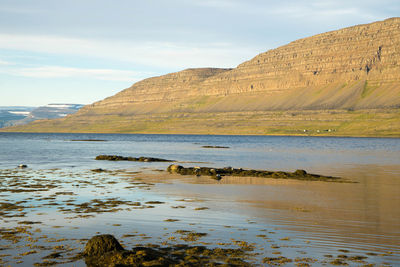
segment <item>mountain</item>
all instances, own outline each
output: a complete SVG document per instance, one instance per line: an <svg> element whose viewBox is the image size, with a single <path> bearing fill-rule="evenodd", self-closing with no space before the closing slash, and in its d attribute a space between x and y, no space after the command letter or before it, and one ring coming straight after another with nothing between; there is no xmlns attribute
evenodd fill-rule
<svg viewBox="0 0 400 267"><path fill-rule="evenodd" d="M27 117L32 109L33 111L34 107L16 106L0 106L0 128L14 125L13 123L16 121L21 120Z"/></svg>
<svg viewBox="0 0 400 267"><path fill-rule="evenodd" d="M37 120L50 119L61 118L74 113L84 106L80 104L48 104L48 105L35 108L31 107L0 107L0 128L3 127L18 125L23 125L31 122Z"/></svg>
<svg viewBox="0 0 400 267"><path fill-rule="evenodd" d="M307 134L325 132L341 135L400 135L399 117L400 97L400 18L392 18L386 20L325 33L294 41L284 46L262 53L232 69L205 68L191 69L143 80L116 94L103 100L84 107L75 114L64 119L33 124L26 128L15 128L10 130L35 131L127 132L182 133L204 133ZM365 118L380 122L365 125Z"/></svg>
<svg viewBox="0 0 400 267"><path fill-rule="evenodd" d="M30 115L36 120L44 119L48 119L61 118L74 113L80 109L85 105L77 104L47 104L49 105L41 106L33 110Z"/></svg>

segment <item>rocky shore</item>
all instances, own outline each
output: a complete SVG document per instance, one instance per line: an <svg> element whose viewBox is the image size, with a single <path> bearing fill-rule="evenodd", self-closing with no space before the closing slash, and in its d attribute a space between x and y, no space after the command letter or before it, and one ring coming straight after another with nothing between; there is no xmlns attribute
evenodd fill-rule
<svg viewBox="0 0 400 267"><path fill-rule="evenodd" d="M224 266L252 266L243 260L246 258L246 251L240 248L234 249L228 249L218 248L210 249L203 246L191 246L186 244L182 244L169 247L149 246L134 247L130 250L124 249L115 237L111 235L106 234L92 237L87 243L84 251L82 255L85 259L86 266Z"/></svg>
<svg viewBox="0 0 400 267"><path fill-rule="evenodd" d="M332 248L324 254L316 253L310 246L314 241L303 241L293 234L283 235L284 231L277 230L257 219L251 220L247 217L233 217L239 221L223 219L231 213L225 213L214 205L215 201L198 199L192 195L184 197L164 197L150 192L156 185L143 179L147 174L123 170L83 171L76 172L58 169L40 170L15 168L7 170L0 170L0 220L2 224L0 228L0 266L32 265L37 266L72 265L103 266L266 266L294 265L298 266L325 265L359 265L370 266L374 263L388 261L397 254L386 249L365 251L356 248L348 249L344 247ZM260 175L272 175L274 172L228 168L185 168L179 165L170 165L168 170L174 173L208 175ZM312 177L316 176L300 170L293 173L276 172L282 177ZM293 203L291 208L297 215L310 212L317 215L314 210L297 206ZM234 211L238 207L234 203L231 207ZM297 248L295 254L291 250L292 246ZM56 217L61 218L56 221L51 219ZM154 224L147 228L146 223Z"/></svg>
<svg viewBox="0 0 400 267"><path fill-rule="evenodd" d="M268 178L283 179L292 179L312 181L342 182L346 182L345 180L339 177L325 176L324 175L312 174L307 173L305 170L297 170L294 172L274 171L262 170L257 170L228 167L222 168L198 167L184 167L180 165L172 164L166 169L171 173L177 173L183 175L210 176L215 179L219 180L224 176L256 177Z"/></svg>

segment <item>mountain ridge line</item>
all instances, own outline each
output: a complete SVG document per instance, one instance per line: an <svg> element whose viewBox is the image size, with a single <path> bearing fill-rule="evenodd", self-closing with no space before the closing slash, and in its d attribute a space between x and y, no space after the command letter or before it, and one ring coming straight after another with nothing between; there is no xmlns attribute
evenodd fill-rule
<svg viewBox="0 0 400 267"><path fill-rule="evenodd" d="M241 112L290 113L290 111L315 111L316 124L322 124L317 119L322 116L316 111L337 111L347 118L325 118L330 126L343 130L342 135L359 135L374 136L387 135L396 136L399 132L398 109L400 105L400 18L396 17L381 21L353 26L296 40L280 47L261 53L251 59L240 64L235 68L192 68L142 80L112 96L84 107L76 113L54 122L48 121L40 121L27 126L6 129L16 131L38 131L42 129L65 132L72 131L101 131L101 124L107 133L111 129L111 118L119 122L114 132L151 132L152 127L163 127L157 132L168 133L178 130L189 133L193 131L173 127L183 122L170 121L171 125L165 126L165 113L172 118L176 115L191 117L202 115L203 119L199 119L197 127L202 133L201 127L221 127L231 134L233 128L243 133L255 128L245 124L247 117L242 121L231 114L235 122L221 119L219 126L206 114L217 114ZM361 117L375 116L386 126L371 129L367 134L351 128L345 131L344 124L363 124L362 128L369 126ZM262 133L290 134L284 126L280 132L277 125L272 128L270 124L264 123ZM356 111L357 116L347 116L346 112ZM310 127L304 117L301 125ZM294 128L301 135L297 124ZM277 119L266 116L270 121ZM392 115L384 117L385 112ZM341 119L340 124L334 122ZM87 121L86 127L82 121ZM147 127L145 120L148 116Z"/></svg>

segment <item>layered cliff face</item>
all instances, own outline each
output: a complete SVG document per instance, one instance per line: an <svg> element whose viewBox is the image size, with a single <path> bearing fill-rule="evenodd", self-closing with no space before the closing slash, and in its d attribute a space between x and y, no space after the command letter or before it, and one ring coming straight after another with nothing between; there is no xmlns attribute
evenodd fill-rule
<svg viewBox="0 0 400 267"><path fill-rule="evenodd" d="M238 86L234 86L229 92L235 93L249 91L282 90L311 87L320 87L340 82L349 83L362 80L368 80L375 83L400 82L398 59L400 59L400 18L394 18L381 22L356 26L322 34L295 41L287 45L259 55L249 61L238 66L230 75L234 77L233 82L239 82Z"/></svg>
<svg viewBox="0 0 400 267"><path fill-rule="evenodd" d="M209 78L228 71L231 69L203 68L199 69L189 69L179 72L151 78L140 81L129 88L120 92L114 96L106 99L95 104L95 106L100 105L107 105L133 103L160 101L173 101L179 99L196 96L202 94L202 84Z"/></svg>
<svg viewBox="0 0 400 267"><path fill-rule="evenodd" d="M196 112L219 111L309 109L355 109L396 107L400 105L400 18L393 18L384 21L363 25L359 25L298 40L281 47L263 53L233 69L218 69L212 68L192 69L143 80L113 96L82 109L78 114L137 114L182 111Z"/></svg>
<svg viewBox="0 0 400 267"><path fill-rule="evenodd" d="M400 136L400 17L364 25L360 25L317 35L299 40L261 54L233 69L221 69L211 68L191 69L143 80L113 96L84 107L74 114L61 119L35 122L25 126L6 129L6 131L53 132L166 133L231 134L294 134L366 136Z"/></svg>

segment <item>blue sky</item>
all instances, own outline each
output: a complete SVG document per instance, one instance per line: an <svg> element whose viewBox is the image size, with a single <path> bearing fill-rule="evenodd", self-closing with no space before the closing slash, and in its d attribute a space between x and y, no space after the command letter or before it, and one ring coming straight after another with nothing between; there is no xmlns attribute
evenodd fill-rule
<svg viewBox="0 0 400 267"><path fill-rule="evenodd" d="M260 0L141 0L67 0L0 0L0 106L22 105L37 106L52 103L75 103L88 104L112 95L144 78L160 75L193 67L234 67L258 54L300 38L353 25L367 23L400 15L400 2L396 0L365 0L361 1L343 0L282 0L278 1Z"/></svg>

